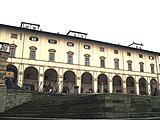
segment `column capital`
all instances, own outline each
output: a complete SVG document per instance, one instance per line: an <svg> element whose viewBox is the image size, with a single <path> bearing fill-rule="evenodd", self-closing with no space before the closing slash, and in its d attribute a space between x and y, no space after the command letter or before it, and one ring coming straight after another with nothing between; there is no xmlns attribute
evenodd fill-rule
<svg viewBox="0 0 160 120"><path fill-rule="evenodd" d="M63 75L58 75L58 78L63 78Z"/></svg>

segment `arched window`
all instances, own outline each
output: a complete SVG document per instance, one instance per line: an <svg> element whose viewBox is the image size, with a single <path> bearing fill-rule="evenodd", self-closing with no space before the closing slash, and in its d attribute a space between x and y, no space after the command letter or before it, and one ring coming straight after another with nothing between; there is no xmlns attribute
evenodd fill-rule
<svg viewBox="0 0 160 120"><path fill-rule="evenodd" d="M52 49L47 50L49 51L49 60L50 62L54 62L55 60L55 54L56 50Z"/></svg>
<svg viewBox="0 0 160 120"><path fill-rule="evenodd" d="M67 57L68 64L73 64L73 55L74 53L70 51L68 52L67 53L68 59Z"/></svg>
<svg viewBox="0 0 160 120"><path fill-rule="evenodd" d="M31 46L30 48L29 46L30 52L30 57L28 57L32 60L35 60L36 58L36 52L37 48L35 46Z"/></svg>
<svg viewBox="0 0 160 120"><path fill-rule="evenodd" d="M10 52L9 58L10 57L12 58L15 57L16 49L17 45L13 44L8 45L10 46L9 52Z"/></svg>
<svg viewBox="0 0 160 120"><path fill-rule="evenodd" d="M88 54L83 55L85 56L85 66L90 66L90 55Z"/></svg>
<svg viewBox="0 0 160 120"><path fill-rule="evenodd" d="M119 69L119 59L115 58L114 61L115 65L115 69Z"/></svg>
<svg viewBox="0 0 160 120"><path fill-rule="evenodd" d="M132 61L130 60L127 61L128 65L128 71L132 71Z"/></svg>

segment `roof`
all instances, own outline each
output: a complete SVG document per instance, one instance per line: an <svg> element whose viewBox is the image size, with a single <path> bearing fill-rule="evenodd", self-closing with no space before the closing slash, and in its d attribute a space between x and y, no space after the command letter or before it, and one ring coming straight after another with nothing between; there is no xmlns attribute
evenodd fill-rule
<svg viewBox="0 0 160 120"><path fill-rule="evenodd" d="M26 24L33 25L40 27L40 25L39 24L35 24L26 22L21 22L21 26L22 28L22 24Z"/></svg>
<svg viewBox="0 0 160 120"><path fill-rule="evenodd" d="M142 49L139 49L131 47L121 45L117 44L110 43L96 40L91 39L81 38L73 36L64 35L62 34L49 32L36 30L23 28L9 25L1 24L0 25L1 26L8 27L18 29L24 30L37 32L40 33L51 34L52 35L64 37L71 38L83 41L95 42L98 43L112 46L119 47L127 49L139 51L144 52L148 52L152 53L157 54L160 56L160 52L156 52Z"/></svg>
<svg viewBox="0 0 160 120"><path fill-rule="evenodd" d="M87 33L79 32L70 30L66 35L67 35L71 32L74 32L75 33L87 35Z"/></svg>

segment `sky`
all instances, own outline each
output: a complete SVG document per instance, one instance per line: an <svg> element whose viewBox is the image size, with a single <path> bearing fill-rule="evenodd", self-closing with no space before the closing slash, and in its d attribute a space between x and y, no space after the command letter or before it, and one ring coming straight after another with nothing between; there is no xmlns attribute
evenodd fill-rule
<svg viewBox="0 0 160 120"><path fill-rule="evenodd" d="M139 43L143 43L144 45L142 49L153 51L160 52L160 46L159 42L160 38L160 0L0 0L0 24L5 24L15 26L20 26L20 22L27 22L31 23L40 24L43 31L51 32L55 33L59 32L61 34L66 34L70 30L81 32L88 33L87 38L90 39L127 46L133 42Z"/></svg>

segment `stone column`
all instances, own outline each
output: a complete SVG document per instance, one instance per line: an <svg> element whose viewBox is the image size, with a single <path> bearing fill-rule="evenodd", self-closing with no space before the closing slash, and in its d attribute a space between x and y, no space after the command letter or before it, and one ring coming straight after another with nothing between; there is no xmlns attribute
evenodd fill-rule
<svg viewBox="0 0 160 120"><path fill-rule="evenodd" d="M127 82L122 80L122 83L123 87L122 85L123 90L122 93L126 94L127 92L126 83Z"/></svg>
<svg viewBox="0 0 160 120"><path fill-rule="evenodd" d="M8 55L9 55L8 48L9 44L8 43L4 43L0 42L0 113L3 112L4 112L6 104L6 97L7 89L5 85L5 80L4 82L3 78L5 75L6 68Z"/></svg>
<svg viewBox="0 0 160 120"><path fill-rule="evenodd" d="M109 93L113 93L113 85L112 80L109 80L108 84L109 82Z"/></svg>
<svg viewBox="0 0 160 120"><path fill-rule="evenodd" d="M136 94L139 95L139 82L137 82L135 83L136 87Z"/></svg>
<svg viewBox="0 0 160 120"><path fill-rule="evenodd" d="M58 87L58 92L61 93L63 89L63 75L59 75L58 78L58 82L57 89Z"/></svg>
<svg viewBox="0 0 160 120"><path fill-rule="evenodd" d="M77 77L76 87L77 85L78 87L78 93L81 93L81 77Z"/></svg>
<svg viewBox="0 0 160 120"><path fill-rule="evenodd" d="M146 88L147 90L145 91L149 94L147 95L151 95L151 87L150 83L145 84L147 85Z"/></svg>
<svg viewBox="0 0 160 120"><path fill-rule="evenodd" d="M44 80L44 75L43 74L39 74L39 78L38 87L38 92L43 92L43 88Z"/></svg>
<svg viewBox="0 0 160 120"><path fill-rule="evenodd" d="M112 74L108 74L108 78L107 82L108 86L108 91L109 93L113 93L113 85L112 78Z"/></svg>
<svg viewBox="0 0 160 120"><path fill-rule="evenodd" d="M92 85L93 93L97 93L97 78L93 78L92 82L93 80L93 87Z"/></svg>

